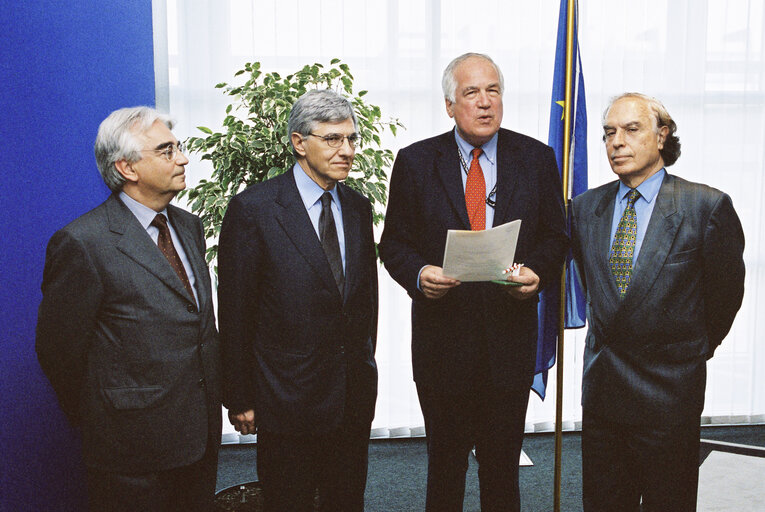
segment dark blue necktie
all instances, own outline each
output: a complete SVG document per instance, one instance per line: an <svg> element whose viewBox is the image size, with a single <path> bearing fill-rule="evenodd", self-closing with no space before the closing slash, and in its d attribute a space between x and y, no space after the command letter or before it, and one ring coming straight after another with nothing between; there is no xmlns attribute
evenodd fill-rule
<svg viewBox="0 0 765 512"><path fill-rule="evenodd" d="M341 295L343 294L344 284L344 274L337 232L334 217L331 208L332 197L329 192L325 192L321 197L322 209L319 220L319 229L321 244L329 263L336 283Z"/></svg>

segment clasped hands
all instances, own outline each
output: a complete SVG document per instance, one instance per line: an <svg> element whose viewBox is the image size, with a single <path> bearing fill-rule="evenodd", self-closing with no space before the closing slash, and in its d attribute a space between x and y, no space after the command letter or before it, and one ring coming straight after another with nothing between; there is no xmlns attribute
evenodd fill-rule
<svg viewBox="0 0 765 512"><path fill-rule="evenodd" d="M425 296L430 299L438 299L442 297L451 289L461 284L458 280L443 276L443 268L432 265L428 265L421 270L419 281L420 289ZM521 283L521 286L506 286L506 292L513 297L519 300L525 300L535 295L538 291L540 279L538 275L528 267L521 265L518 275L511 275L508 268L506 274L506 279L511 282Z"/></svg>

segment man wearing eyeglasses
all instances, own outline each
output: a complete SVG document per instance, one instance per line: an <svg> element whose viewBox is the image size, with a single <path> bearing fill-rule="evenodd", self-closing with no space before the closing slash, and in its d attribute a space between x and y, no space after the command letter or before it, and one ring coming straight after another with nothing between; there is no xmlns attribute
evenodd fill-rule
<svg viewBox="0 0 765 512"><path fill-rule="evenodd" d="M563 213L561 188L553 150L532 138L500 128L503 114L503 78L498 66L485 54L465 54L453 60L445 69L442 82L447 114L455 120L455 129L404 148L398 154L393 168L385 228L378 249L388 272L412 297L412 365L427 434L428 468L426 507L427 512L461 512L470 450L475 446L478 463L481 510L507 512L520 510L518 466L536 354L538 292L559 279L567 243ZM443 275L442 266L447 230L482 230L518 219L522 221L516 251L516 262L524 264L518 276L508 277L518 286L489 283L462 283Z"/></svg>
<svg viewBox="0 0 765 512"><path fill-rule="evenodd" d="M257 467L265 498L264 511L312 511L317 488L321 511L363 512L370 430L377 392L377 372L374 358L377 322L377 270L372 228L372 209L368 200L340 182L348 176L358 142L357 123L351 102L331 90L313 90L303 95L293 106L287 127L296 162L286 173L250 187L233 198L224 217L219 244L219 312L224 370L224 402L233 426L243 434L257 434Z"/></svg>
<svg viewBox="0 0 765 512"><path fill-rule="evenodd" d="M200 218L168 203L185 187L184 166L189 162L173 133L170 119L147 106L116 110L101 123L94 147L99 172L112 194L105 202L55 233L48 244L37 327L36 348L40 363L69 419L81 429L91 511L210 511L213 505L221 430L220 403L220 357L212 305L211 284L205 257L205 239Z"/></svg>

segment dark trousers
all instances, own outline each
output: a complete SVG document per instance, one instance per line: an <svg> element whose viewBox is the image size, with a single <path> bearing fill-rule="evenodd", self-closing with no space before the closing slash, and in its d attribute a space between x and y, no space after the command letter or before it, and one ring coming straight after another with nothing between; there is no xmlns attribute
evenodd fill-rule
<svg viewBox="0 0 765 512"><path fill-rule="evenodd" d="M582 438L583 500L584 512L692 512L696 510L700 439L700 417L680 425L636 426L611 421L586 412L583 417Z"/></svg>
<svg viewBox="0 0 765 512"><path fill-rule="evenodd" d="M89 507L92 512L207 512L214 510L215 489L217 473L217 445L212 445L201 460L189 465L173 469L144 473L114 473L91 469L87 470L87 485L89 497Z"/></svg>
<svg viewBox="0 0 765 512"><path fill-rule="evenodd" d="M460 512L463 508L465 478L470 450L475 446L478 468L481 510L485 512L510 512L520 510L520 498L518 478L518 468L525 423L525 417L529 394L529 386L511 390L499 389L489 383L483 383L459 393L448 393L418 384L417 389L426 428L428 456L426 512Z"/></svg>
<svg viewBox="0 0 765 512"><path fill-rule="evenodd" d="M325 512L362 512L364 508L364 493L367 479L368 447L371 423L346 422L340 428L325 434L288 435L258 430L257 463L258 475L264 491L264 511L269 512L313 512L314 496L317 489L320 497L320 511Z"/></svg>

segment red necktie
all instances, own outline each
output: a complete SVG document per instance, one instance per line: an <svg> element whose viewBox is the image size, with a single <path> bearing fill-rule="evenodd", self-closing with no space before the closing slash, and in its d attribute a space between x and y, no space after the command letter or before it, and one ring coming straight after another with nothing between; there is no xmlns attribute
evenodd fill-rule
<svg viewBox="0 0 765 512"><path fill-rule="evenodd" d="M481 148L476 148L471 151L473 157L468 174L465 189L465 199L469 219L472 230L484 230L486 221L485 196L486 189L484 176L479 162L479 158L483 151Z"/></svg>
<svg viewBox="0 0 765 512"><path fill-rule="evenodd" d="M170 264L178 276L193 300L194 296L189 280L177 251L174 246L167 222L167 218L161 214L157 214L155 218L152 220L151 225L155 227L159 230L158 240L157 245Z"/></svg>

